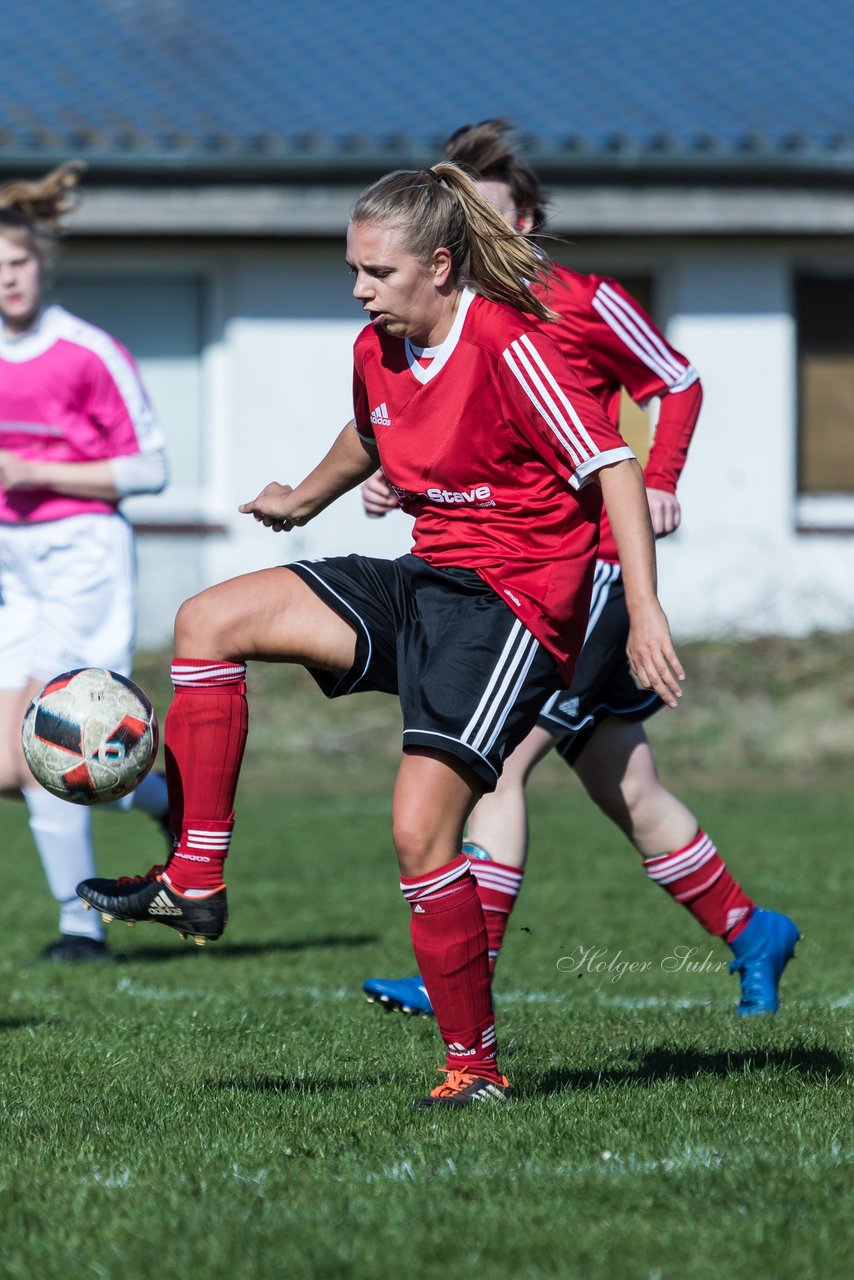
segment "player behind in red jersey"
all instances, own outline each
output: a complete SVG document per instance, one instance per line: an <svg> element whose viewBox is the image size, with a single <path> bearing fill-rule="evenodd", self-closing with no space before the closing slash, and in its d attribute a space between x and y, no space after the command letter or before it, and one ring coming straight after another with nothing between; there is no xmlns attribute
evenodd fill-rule
<svg viewBox="0 0 854 1280"><path fill-rule="evenodd" d="M431 170L396 172L363 191L353 210L346 247L356 298L369 320L354 349L355 429L348 423L319 465L295 489L274 482L240 509L277 532L300 526L373 473L379 462L415 522L413 553L392 561L351 555L254 572L211 588L183 605L176 620L175 697L164 725L173 825L181 835L166 868L131 881L86 881L78 889L83 899L115 919L159 921L202 940L219 936L227 922L223 866L234 823L234 798L247 729L245 663L251 659L295 662L307 667L328 697L369 689L398 694L403 715L403 750L394 790L391 821L404 895L411 906L411 939L446 1048L445 1081L423 1102L451 1106L507 1098L510 1089L498 1066L485 919L467 857L460 852L464 824L477 799L496 785L505 751L526 737L545 699L570 679L586 626L603 495L622 557L631 627L627 648L637 679L675 707L683 675L656 595L654 544L640 468L630 450L537 323L551 314L529 286L543 268L530 244L507 225L458 166L443 162Z"/></svg>
<svg viewBox="0 0 854 1280"><path fill-rule="evenodd" d="M619 558L607 515L603 514L587 635L571 684L546 700L535 728L506 762L496 789L480 801L469 818L467 849L485 913L493 968L500 950L507 922L521 886L528 848L525 784L534 766L554 748L574 770L592 799L633 843L650 878L684 906L707 932L721 937L731 946L741 982L740 1015L772 1013L778 1008L778 982L799 935L795 924L779 913L758 909L729 873L713 843L690 810L661 783L642 722L663 706L656 692L636 687L624 650L629 625ZM559 318L546 329L616 428L623 386L639 405L660 397L659 419L644 476L653 529L661 538L679 527L681 515L676 489L701 404L701 384L695 368L670 345L647 314L617 281L553 266L547 285L533 287ZM526 236L536 232L545 222L545 197L533 169L514 151L511 126L504 120L490 120L458 130L447 142L444 155L478 175L478 187L509 223ZM430 1014L429 997L419 976L401 979L369 979L363 986L369 1000L406 1012ZM367 514L382 515L399 503L380 473L365 483L364 498Z"/></svg>
<svg viewBox="0 0 854 1280"><path fill-rule="evenodd" d="M166 481L165 442L131 357L111 336L42 298L52 252L65 216L74 205L81 166L71 161L38 180L11 180L0 186L0 794L26 798L32 832L53 897L59 905L59 937L42 951L43 959L65 962L93 961L107 956L101 923L85 913L75 891L78 880L94 872L90 810L70 804L41 788L29 772L21 748L21 722L30 699L49 678L72 669L99 665L129 675L135 630L135 564L132 527L119 511L120 500L132 494L160 492ZM162 774L151 773L134 793L110 807L144 809L166 828L166 787Z"/></svg>

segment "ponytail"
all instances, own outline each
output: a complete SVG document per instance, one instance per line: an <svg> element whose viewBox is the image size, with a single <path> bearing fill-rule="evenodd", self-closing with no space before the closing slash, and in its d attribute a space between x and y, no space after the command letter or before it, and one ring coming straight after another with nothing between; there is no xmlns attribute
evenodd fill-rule
<svg viewBox="0 0 854 1280"><path fill-rule="evenodd" d="M82 161L68 161L38 180L11 179L0 186L0 230L11 229L24 230L34 237L47 233L61 233L63 219L77 205L79 198L78 187L80 176L85 166Z"/></svg>
<svg viewBox="0 0 854 1280"><path fill-rule="evenodd" d="M450 252L457 284L467 284L480 295L545 320L557 318L531 289L534 283L548 284L549 268L526 239L512 228L481 194L473 180L456 164L444 161L424 171L399 170L379 180L359 196L352 213L352 222L398 226L408 251L425 264L430 261L435 250L443 246Z"/></svg>

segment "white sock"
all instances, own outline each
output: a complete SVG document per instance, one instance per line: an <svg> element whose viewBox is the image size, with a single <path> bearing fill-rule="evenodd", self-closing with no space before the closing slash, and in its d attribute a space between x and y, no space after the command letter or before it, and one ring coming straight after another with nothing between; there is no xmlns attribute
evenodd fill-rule
<svg viewBox="0 0 854 1280"><path fill-rule="evenodd" d="M136 789L120 799L100 807L106 810L116 810L125 812L135 809L157 818L165 817L168 813L168 792L165 774L158 772L150 772L143 780Z"/></svg>
<svg viewBox="0 0 854 1280"><path fill-rule="evenodd" d="M79 882L94 875L95 869L91 837L91 815L87 807L71 804L40 788L23 790L30 816L29 823L42 863L50 891L60 908L59 927L61 933L84 936L99 940L103 938L103 928L97 911L85 909L75 890Z"/></svg>

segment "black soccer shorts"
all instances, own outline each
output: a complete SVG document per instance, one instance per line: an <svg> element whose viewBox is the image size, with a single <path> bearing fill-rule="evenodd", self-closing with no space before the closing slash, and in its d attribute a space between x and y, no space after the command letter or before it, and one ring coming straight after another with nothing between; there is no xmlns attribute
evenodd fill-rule
<svg viewBox="0 0 854 1280"><path fill-rule="evenodd" d="M664 705L659 696L650 690L638 688L632 677L626 655L629 621L620 566L599 561L596 568L587 634L570 686L552 695L541 709L536 724L558 738L557 752L572 766L603 719L613 716L636 722L645 720Z"/></svg>
<svg viewBox="0 0 854 1280"><path fill-rule="evenodd" d="M403 717L403 747L429 747L449 753L471 767L489 792L495 788L505 758L533 727L544 701L561 686L554 660L501 599L474 571L463 568L438 568L411 554L390 560L351 555L286 565L357 632L356 652L352 669L341 677L309 667L310 673L328 698L366 690L398 694Z"/></svg>

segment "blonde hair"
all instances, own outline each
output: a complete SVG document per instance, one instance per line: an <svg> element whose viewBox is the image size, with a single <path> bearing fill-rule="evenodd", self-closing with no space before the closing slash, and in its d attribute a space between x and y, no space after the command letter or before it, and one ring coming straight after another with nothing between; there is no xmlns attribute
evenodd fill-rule
<svg viewBox="0 0 854 1280"><path fill-rule="evenodd" d="M0 234L17 233L44 257L51 243L63 231L63 220L79 203L78 183L85 164L77 160L64 163L38 180L12 179L0 185Z"/></svg>
<svg viewBox="0 0 854 1280"><path fill-rule="evenodd" d="M392 225L400 229L406 249L426 265L440 246L450 251L456 283L469 285L475 292L491 300L506 304L546 321L557 317L531 289L534 282L547 286L551 270L526 239L512 228L482 195L472 178L458 165L445 160L426 170L399 170L384 177L365 190L355 202L351 222Z"/></svg>

